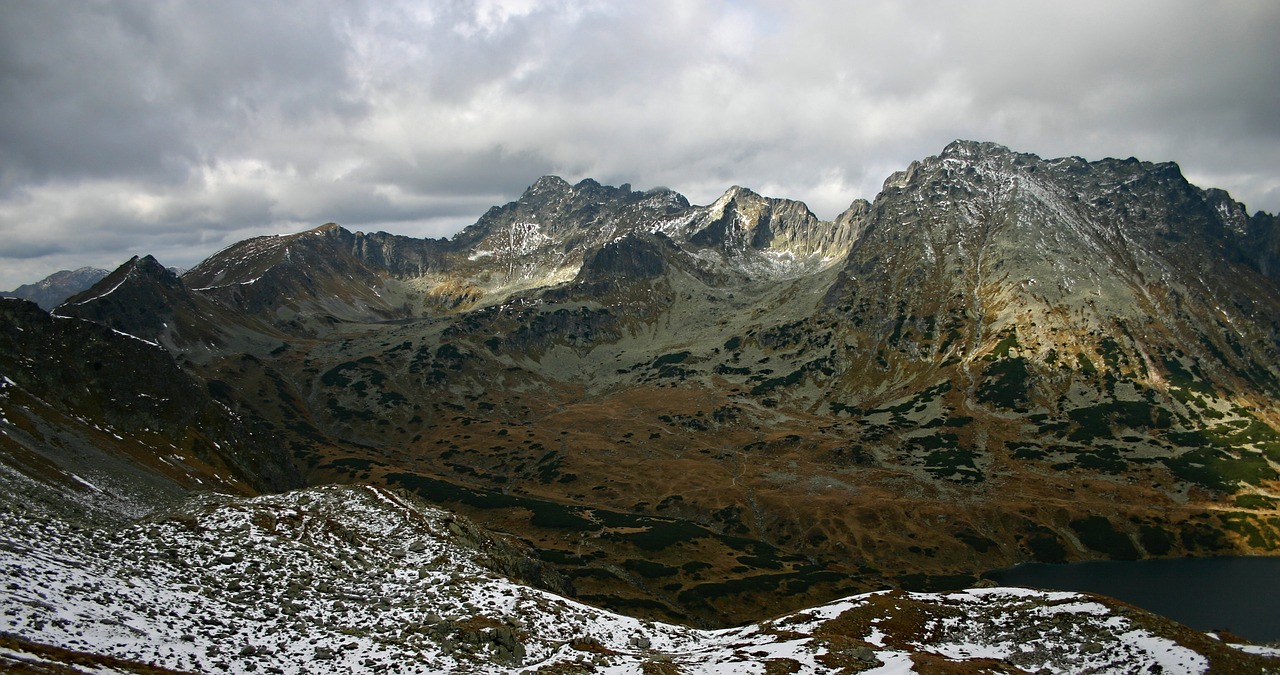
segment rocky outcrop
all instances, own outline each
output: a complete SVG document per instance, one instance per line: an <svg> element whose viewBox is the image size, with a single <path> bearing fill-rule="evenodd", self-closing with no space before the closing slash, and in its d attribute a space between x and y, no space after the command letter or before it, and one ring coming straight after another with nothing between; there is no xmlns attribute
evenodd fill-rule
<svg viewBox="0 0 1280 675"><path fill-rule="evenodd" d="M1280 216L1269 214L1259 211L1249 218L1243 242L1239 249L1244 259L1262 274L1273 279L1280 278Z"/></svg>
<svg viewBox="0 0 1280 675"><path fill-rule="evenodd" d="M700 247L714 247L729 255L741 255L748 251L764 251L804 258L834 259L844 255L854 240L856 230L848 220L829 223L821 222L803 203L791 200L766 198L736 185L699 215L688 238L690 244Z"/></svg>

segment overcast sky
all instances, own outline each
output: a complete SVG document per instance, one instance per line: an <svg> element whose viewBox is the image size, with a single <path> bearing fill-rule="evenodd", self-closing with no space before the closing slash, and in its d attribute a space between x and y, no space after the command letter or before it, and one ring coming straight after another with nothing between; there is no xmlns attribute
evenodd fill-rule
<svg viewBox="0 0 1280 675"><path fill-rule="evenodd" d="M831 219L857 197L873 199L886 176L960 138L991 141L1043 156L1126 157L1177 162L1197 185L1223 187L1253 210L1280 211L1280 1L952 1L643 0L627 1L439 0L425 2L0 0L0 290L84 265L112 268L134 254L153 254L167 265L190 266L221 247L253 235L296 231L334 220L352 229L447 237L476 220L488 207L513 200L542 174L673 189L706 204L733 184L804 201L821 217Z"/></svg>

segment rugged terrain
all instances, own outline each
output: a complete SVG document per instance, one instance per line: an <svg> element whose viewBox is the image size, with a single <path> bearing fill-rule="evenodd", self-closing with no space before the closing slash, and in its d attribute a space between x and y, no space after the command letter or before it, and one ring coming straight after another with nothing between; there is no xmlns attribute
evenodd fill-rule
<svg viewBox="0 0 1280 675"><path fill-rule="evenodd" d="M70 297L87 289L109 274L109 270L88 267L72 270L62 270L34 283L22 285L10 292L0 294L4 297L12 297L29 300L46 310L52 309Z"/></svg>
<svg viewBox="0 0 1280 675"><path fill-rule="evenodd" d="M0 510L0 583L5 583L0 631L0 667L10 672L461 673L632 673L1079 672L1247 673L1280 667L1280 650L1234 645L1101 597L997 588L942 594L877 593L857 596L738 628L708 631L615 615L512 580L537 569L521 562L521 551L465 521L386 488L332 486L249 499L201 495L121 529L87 531L45 518L20 504Z"/></svg>
<svg viewBox="0 0 1280 675"><path fill-rule="evenodd" d="M711 205L695 206L674 192L541 178L517 201L493 209L451 240L423 240L326 225L304 233L251 239L220 252L179 277L149 257L136 258L47 315L30 305L6 304L5 337L16 345L1 362L4 448L21 476L74 482L124 474L131 495L146 486L177 499L197 484L244 494L336 482L400 489L516 539L573 597L638 617L712 627L740 625L883 587L935 592L972 586L983 572L1021 562L1274 552L1280 544L1280 302L1277 219L1187 183L1175 165L1123 160L1044 159L991 144L959 142L889 178L874 202L856 201L833 222L820 221L802 204L733 187ZM168 364L145 368L135 355L109 361L123 373L99 377L74 337L45 353L33 347L49 331L92 333L105 354L122 345ZM119 410L144 399L191 401L182 424L157 424ZM76 469L90 451L117 462L95 472ZM156 459L165 458L199 470L172 476ZM68 372L61 382L39 374L49 360ZM189 393L153 390L163 381L196 387ZM35 455L60 470L33 469Z"/></svg>

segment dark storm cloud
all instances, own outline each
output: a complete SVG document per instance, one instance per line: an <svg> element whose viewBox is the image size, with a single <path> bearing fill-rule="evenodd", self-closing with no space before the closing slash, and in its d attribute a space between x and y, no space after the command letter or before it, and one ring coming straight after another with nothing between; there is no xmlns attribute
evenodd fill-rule
<svg viewBox="0 0 1280 675"><path fill-rule="evenodd" d="M186 181L192 167L248 140L242 132L269 118L291 123L359 108L344 98L352 87L345 71L343 47L327 16L267 2L171 3L143 1L108 3L5 3L0 30L0 152L5 156L3 177L9 190L18 182L133 177L170 183Z"/></svg>
<svg viewBox="0 0 1280 675"><path fill-rule="evenodd" d="M165 263L187 265L238 238L338 221L350 227L426 236L449 235L547 173L646 187L665 184L704 204L733 184L806 201L821 217L833 217L856 197L873 197L886 175L958 138L991 140L1041 155L1115 156L1178 161L1197 184L1224 187L1253 208L1280 209L1280 59L1274 58L1280 4L1238 1L1026 2L801 2L777 0L654 0L647 2L476 0L429 2L198 2L121 1L0 4L0 287L12 287L63 267L122 260L134 253L156 253Z"/></svg>

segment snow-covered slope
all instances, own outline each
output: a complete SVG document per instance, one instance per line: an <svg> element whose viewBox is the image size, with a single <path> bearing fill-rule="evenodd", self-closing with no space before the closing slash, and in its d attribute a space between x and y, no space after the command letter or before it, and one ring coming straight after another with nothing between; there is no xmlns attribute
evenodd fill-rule
<svg viewBox="0 0 1280 675"><path fill-rule="evenodd" d="M0 511L0 641L0 664L10 667L41 662L78 667L80 672L114 672L111 664L150 664L179 671L250 673L457 672L490 673L883 673L934 672L938 664L963 664L967 672L1062 672L1139 673L1259 672L1280 662L1246 652L1110 600L1076 594L997 588L942 594L879 593L856 596L777 619L726 630L705 631L617 616L508 579L492 570L511 567L511 546L447 512L425 507L400 493L372 487L325 487L249 499L197 494L178 509L114 531L75 527L14 503Z"/></svg>

